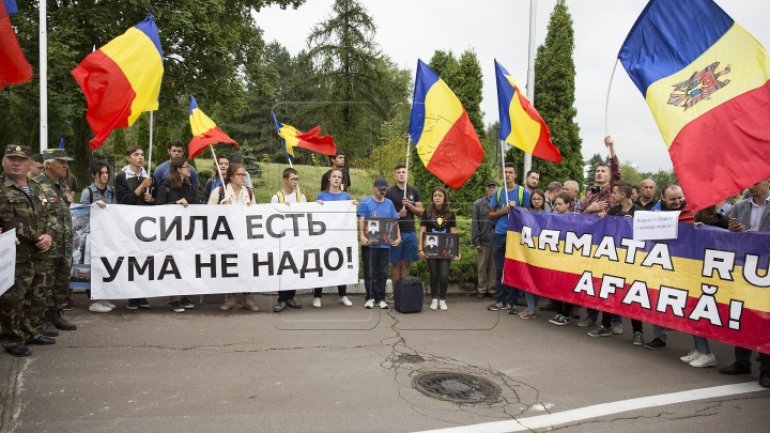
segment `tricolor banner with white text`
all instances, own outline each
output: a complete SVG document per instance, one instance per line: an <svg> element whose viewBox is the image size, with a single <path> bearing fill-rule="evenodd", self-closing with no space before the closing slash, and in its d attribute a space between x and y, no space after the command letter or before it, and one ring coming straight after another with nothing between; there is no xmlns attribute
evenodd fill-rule
<svg viewBox="0 0 770 433"><path fill-rule="evenodd" d="M604 311L770 354L770 233L731 232L709 226L680 223L677 240L659 241L633 240L632 218L532 213L517 208L510 212L503 283L543 296Z"/></svg>
<svg viewBox="0 0 770 433"><path fill-rule="evenodd" d="M359 257L357 245L356 207L351 201L297 204L223 205L192 205L185 208L181 205L141 206L109 205L105 208L91 207L91 290L93 299L116 299L217 293L266 292L357 283Z"/></svg>

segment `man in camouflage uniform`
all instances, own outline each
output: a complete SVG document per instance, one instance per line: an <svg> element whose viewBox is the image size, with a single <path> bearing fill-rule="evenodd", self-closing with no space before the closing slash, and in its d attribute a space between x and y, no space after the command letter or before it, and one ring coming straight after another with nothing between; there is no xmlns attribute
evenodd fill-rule
<svg viewBox="0 0 770 433"><path fill-rule="evenodd" d="M42 323L34 318L42 316L45 307L45 300L43 293L46 254L52 244L52 227L53 223L46 198L40 186L33 180L26 178L30 167L30 150L27 146L7 145L2 162L4 174L0 175L0 227L3 231L16 230L16 260L14 285L0 297L0 343L9 354L20 357L32 355L26 344L55 344L55 339L41 335Z"/></svg>
<svg viewBox="0 0 770 433"><path fill-rule="evenodd" d="M72 261L72 244L73 240L72 221L70 212L71 196L67 184L68 162L73 160L64 149L47 149L42 153L45 161L45 171L38 176L35 180L41 184L47 199L52 205L56 221L55 235L51 249L48 254L46 281L46 289L47 305L44 318L58 330L73 330L77 329L76 325L62 318L62 311L66 298L71 275Z"/></svg>

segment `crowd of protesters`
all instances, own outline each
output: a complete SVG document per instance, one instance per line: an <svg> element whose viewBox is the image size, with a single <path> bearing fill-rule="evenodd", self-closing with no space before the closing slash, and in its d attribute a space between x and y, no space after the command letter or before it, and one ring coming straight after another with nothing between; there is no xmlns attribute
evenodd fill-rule
<svg viewBox="0 0 770 433"><path fill-rule="evenodd" d="M517 172L513 164L505 164L503 186L492 180L486 181L484 195L473 204L470 241L477 251L477 298L495 297L488 311L506 311L524 320L536 319L541 311L554 311L549 323L565 327L575 318L579 327L591 328L588 337L607 337L624 334L623 318L611 313L587 308L583 315L580 307L556 300L541 299L534 294L503 284L503 278L509 211L516 206L537 213L632 217L637 210L680 211L680 221L711 225L734 231L770 231L770 179L748 188L747 197L733 206L726 201L692 215L687 211L682 189L674 184L664 186L657 200L658 185L651 179L645 179L635 186L623 181L612 137L605 137L609 160L594 167L594 181L580 200L578 181L550 182L545 189L539 189L540 175L535 169L526 173L524 185L516 184ZM9 355L30 356L29 345L55 343L60 330L73 331L78 327L64 318L62 312L73 307L68 288L72 265L72 225L69 209L74 197L67 162L73 160L64 149L51 149L33 156L26 146L7 145L3 158L3 173L0 177L0 227L4 231L16 228L17 238L16 274L13 287L0 297L0 343ZM323 175L316 201L352 201L357 207L359 238L362 250L366 308L389 309L384 290L390 265L392 282L410 275L412 262L426 260L429 268L430 310L448 310L447 293L451 261L461 259L459 255L440 257L429 254L436 234L457 234L456 218L446 189L434 188L426 206L418 189L406 183L406 167L396 166L392 187L383 177L373 181L371 194L358 201L349 194L351 180L342 150L330 158L330 169ZM93 182L81 191L80 204L103 208L115 204L145 206L207 204L248 205L255 203L250 177L240 155L218 158L199 198L200 179L184 155L182 142L172 142L168 147L169 158L149 174L144 166L144 151L136 145L126 149L126 164L114 178L114 187L110 185L110 166L95 160L88 169ZM282 173L283 187L272 196L272 203L285 204L308 202L298 188L299 171L289 167ZM694 336L693 350L680 360L698 369L718 365L706 339ZM646 342L641 321L632 320L631 344L652 349L665 347L669 330L653 325L653 338ZM372 218L398 218L394 236L386 243L372 244L365 223ZM750 374L750 351L736 347L734 364L719 370L725 374ZM279 291L273 312L302 308L294 290ZM181 313L196 306L185 296L173 296L168 301L169 309ZM770 355L760 354L760 385L770 387ZM106 314L117 307L107 300L92 300L89 311ZM150 301L142 298L126 300L127 310L150 309ZM250 293L242 293L243 308L252 312L260 311ZM219 309L230 312L237 304L236 294L227 294ZM354 306L343 285L337 287L340 305ZM313 289L312 307L322 307L322 288Z"/></svg>

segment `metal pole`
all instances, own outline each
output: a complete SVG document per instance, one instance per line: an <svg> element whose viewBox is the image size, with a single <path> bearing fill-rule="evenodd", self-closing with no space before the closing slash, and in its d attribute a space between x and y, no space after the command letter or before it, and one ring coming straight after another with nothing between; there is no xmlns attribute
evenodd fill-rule
<svg viewBox="0 0 770 433"><path fill-rule="evenodd" d="M610 95L611 88L616 68L619 60L616 58L612 71L610 79L608 86L606 98L605 103L605 115L604 119L605 123L605 136L609 136L608 127L608 115Z"/></svg>
<svg viewBox="0 0 770 433"><path fill-rule="evenodd" d="M152 172L152 164L153 158L152 160L153 150L153 140L154 118L154 111L149 111L149 137L148 160L148 173Z"/></svg>
<svg viewBox="0 0 770 433"><path fill-rule="evenodd" d="M410 142L410 138L409 134L407 134L406 145L406 151L405 174L405 178L404 197L402 198L407 198L408 182L408 174L410 154L411 143Z"/></svg>
<svg viewBox="0 0 770 433"><path fill-rule="evenodd" d="M527 84L527 96L532 104L535 105L535 93L534 89L535 71L535 59L536 49L535 45L536 41L536 0L530 0L529 38L528 57ZM524 158L524 169L522 175L523 180L522 185L526 185L526 174L531 170L532 162L532 155L529 153L525 153Z"/></svg>
<svg viewBox="0 0 770 433"><path fill-rule="evenodd" d="M39 1L39 65L40 89L39 94L40 116L39 132L40 148L41 152L48 148L47 102L47 6L45 1Z"/></svg>

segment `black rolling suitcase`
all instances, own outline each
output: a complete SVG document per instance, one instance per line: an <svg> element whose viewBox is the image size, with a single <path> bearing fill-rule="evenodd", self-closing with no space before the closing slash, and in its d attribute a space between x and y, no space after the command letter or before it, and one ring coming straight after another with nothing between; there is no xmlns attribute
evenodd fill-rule
<svg viewBox="0 0 770 433"><path fill-rule="evenodd" d="M423 301L423 283L421 279L413 276L408 276L399 279L396 283L394 288L395 308L399 313L415 313L422 311Z"/></svg>

